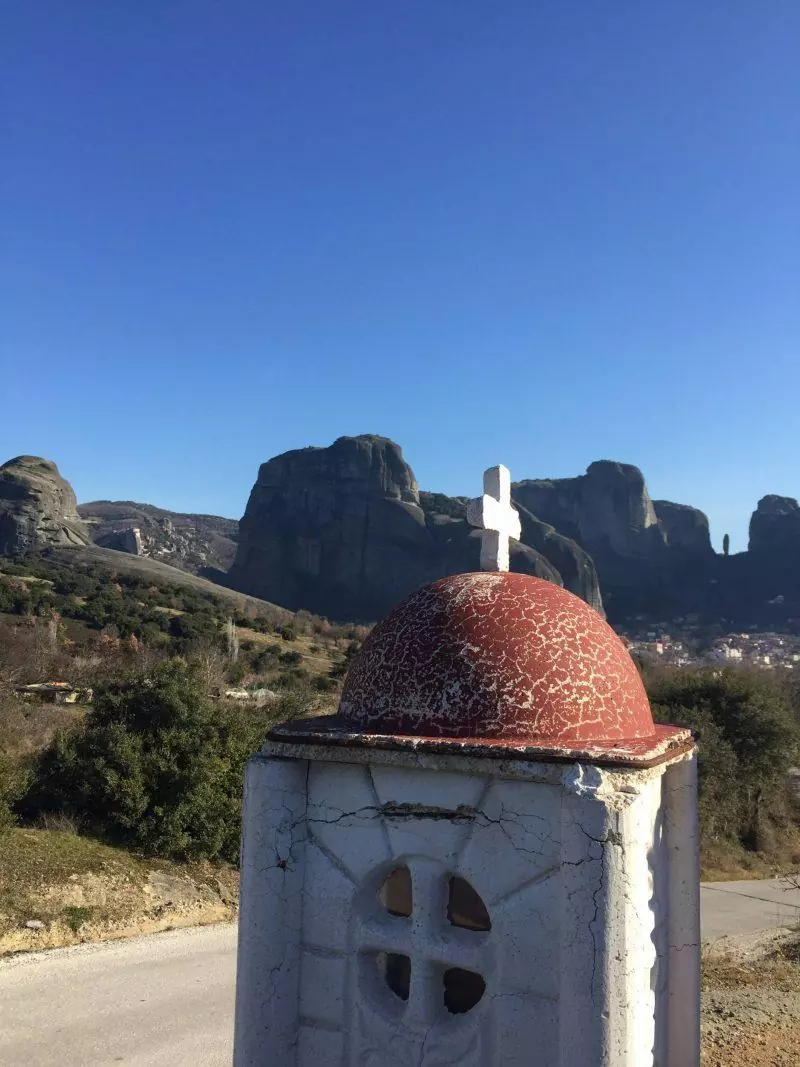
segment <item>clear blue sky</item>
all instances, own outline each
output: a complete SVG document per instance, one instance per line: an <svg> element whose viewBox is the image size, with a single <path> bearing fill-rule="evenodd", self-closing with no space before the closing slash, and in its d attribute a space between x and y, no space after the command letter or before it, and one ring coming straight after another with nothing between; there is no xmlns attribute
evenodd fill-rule
<svg viewBox="0 0 800 1067"><path fill-rule="evenodd" d="M0 239L0 459L27 452L54 458L81 498L132 498L178 509L241 515L259 463L288 449L361 432L379 432L400 441L423 487L457 494L478 492L483 467L504 461L516 478L575 475L598 457L642 466L652 493L707 510L717 544L725 531L743 548L749 512L764 492L800 495L800 5L796 0L477 2L197 0L7 0L2 10L2 235Z"/></svg>

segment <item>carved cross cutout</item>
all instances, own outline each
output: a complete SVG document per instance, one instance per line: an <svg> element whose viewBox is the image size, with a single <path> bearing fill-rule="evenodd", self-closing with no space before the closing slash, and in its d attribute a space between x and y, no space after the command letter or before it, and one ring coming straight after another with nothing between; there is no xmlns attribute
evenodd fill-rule
<svg viewBox="0 0 800 1067"><path fill-rule="evenodd" d="M510 483L510 471L503 464L487 469L484 473L484 495L469 501L467 508L467 522L481 530L481 542L480 565L482 571L509 571L509 539L519 540L521 536L521 525L518 513L511 505Z"/></svg>

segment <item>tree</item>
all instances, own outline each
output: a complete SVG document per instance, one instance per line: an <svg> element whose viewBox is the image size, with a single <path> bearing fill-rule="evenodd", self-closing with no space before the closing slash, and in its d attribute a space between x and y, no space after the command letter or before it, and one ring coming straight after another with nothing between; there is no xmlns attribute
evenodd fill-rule
<svg viewBox="0 0 800 1067"><path fill-rule="evenodd" d="M0 836L16 824L16 818L14 811L14 805L25 791L26 773L21 761L15 760L0 748Z"/></svg>
<svg viewBox="0 0 800 1067"><path fill-rule="evenodd" d="M787 812L787 772L800 756L800 735L797 719L781 686L774 680L760 672L739 669L715 670L682 669L651 674L646 680L656 720L690 727L699 732L700 820L705 841L734 840L749 848L765 848L773 827L785 820Z"/></svg>
<svg viewBox="0 0 800 1067"><path fill-rule="evenodd" d="M264 722L214 702L207 694L195 669L176 659L100 690L84 723L69 733L59 735L41 756L22 808L25 815L60 811L77 819L83 826L102 837L156 855L236 860L238 851L244 761L263 741Z"/></svg>
<svg viewBox="0 0 800 1067"><path fill-rule="evenodd" d="M235 623L233 618L229 617L227 621L225 635L226 633L226 642L229 660L231 664L236 664L239 654L239 639Z"/></svg>
<svg viewBox="0 0 800 1067"><path fill-rule="evenodd" d="M723 550L723 553L726 558L729 554L730 543L730 539L729 534L726 533L723 538L722 546Z"/></svg>

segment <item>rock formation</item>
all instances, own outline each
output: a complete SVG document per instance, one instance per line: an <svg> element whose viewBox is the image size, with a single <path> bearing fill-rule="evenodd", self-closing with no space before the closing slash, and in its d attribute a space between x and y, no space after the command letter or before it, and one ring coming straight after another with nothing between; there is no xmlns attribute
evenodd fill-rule
<svg viewBox="0 0 800 1067"><path fill-rule="evenodd" d="M700 510L690 506L657 499L653 504L660 528L667 547L690 553L710 556L714 551L711 544L708 517Z"/></svg>
<svg viewBox="0 0 800 1067"><path fill-rule="evenodd" d="M516 506L520 515L523 543L538 551L557 571L564 587L582 598L599 612L604 613L598 577L592 557L573 540L565 536L532 514L518 502Z"/></svg>
<svg viewBox="0 0 800 1067"><path fill-rule="evenodd" d="M285 453L262 465L240 526L238 551L227 581L232 587L295 609L302 608L336 618L376 620L418 586L445 575L478 568L479 536L464 519L465 500L420 492L412 470L404 460L398 444L380 436L341 437L327 448L307 448ZM511 569L541 576L573 589L599 609L601 602L593 565L584 552L531 516L523 516L523 543L512 545Z"/></svg>
<svg viewBox="0 0 800 1067"><path fill-rule="evenodd" d="M77 512L75 495L69 483L61 476L54 462L38 457L23 455L9 461L0 467L0 555L11 555L58 545L86 545L89 539L86 529Z"/></svg>
<svg viewBox="0 0 800 1067"><path fill-rule="evenodd" d="M564 535L574 539L591 557L597 569L606 609L614 622L640 613L665 618L691 611L702 612L708 603L708 589L715 576L713 572L715 555L711 546L707 516L697 509L667 501L652 502L641 471L636 466L608 461L592 462L584 475L568 479L519 481L512 486L513 501Z"/></svg>
<svg viewBox="0 0 800 1067"><path fill-rule="evenodd" d="M608 461L598 461L591 464L584 475L573 478L550 480L526 480L515 483L512 488L512 498L541 520L575 540L589 551L609 551L621 556L645 558L653 556L664 544L655 510L646 488L642 472L636 466Z"/></svg>
<svg viewBox="0 0 800 1067"><path fill-rule="evenodd" d="M229 569L234 559L238 534L238 521L205 514L185 514L167 511L151 505L126 501L97 501L79 505L78 510L87 525L92 541L99 546L155 559L191 573L217 577Z"/></svg>
<svg viewBox="0 0 800 1067"><path fill-rule="evenodd" d="M749 529L749 550L754 553L775 552L783 553L787 552L796 556L800 565L800 505L796 499L777 495L767 495L761 499L751 517Z"/></svg>
<svg viewBox="0 0 800 1067"><path fill-rule="evenodd" d="M128 527L123 529L111 531L97 535L93 539L98 546L128 553L133 555L140 556L145 554L141 532L138 527Z"/></svg>

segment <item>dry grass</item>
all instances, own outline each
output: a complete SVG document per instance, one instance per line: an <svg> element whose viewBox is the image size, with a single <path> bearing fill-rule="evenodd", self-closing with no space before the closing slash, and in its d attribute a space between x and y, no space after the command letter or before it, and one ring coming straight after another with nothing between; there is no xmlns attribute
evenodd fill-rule
<svg viewBox="0 0 800 1067"><path fill-rule="evenodd" d="M86 708L76 705L42 703L37 700L22 700L8 687L0 686L0 740L3 750L13 758L25 757L40 751L49 744L57 730L66 728L79 721L86 714Z"/></svg>
<svg viewBox="0 0 800 1067"><path fill-rule="evenodd" d="M722 952L712 949L704 952L702 967L703 988L707 990L755 989L785 992L800 992L800 932L795 931L775 937L775 944L763 954L757 952L744 956L737 951Z"/></svg>
<svg viewBox="0 0 800 1067"><path fill-rule="evenodd" d="M250 641L257 650L269 646L280 646L280 652L295 651L300 652L304 659L299 666L303 666L312 674L327 674L333 664L343 653L343 649L338 648L334 640L322 638L317 635L298 635L294 641L284 641L278 634L262 632L242 627L237 627L237 634L241 642ZM312 647L317 650L312 652Z"/></svg>
<svg viewBox="0 0 800 1067"><path fill-rule="evenodd" d="M235 914L238 896L238 874L231 866L202 863L183 864L145 858L63 829L15 829L0 838L0 953L137 934L184 925L231 919ZM31 920L44 924L40 929L29 930L25 924Z"/></svg>
<svg viewBox="0 0 800 1067"><path fill-rule="evenodd" d="M734 842L704 843L701 852L701 879L708 882L780 877L797 871L800 866L800 829L793 823L781 828L775 847L770 853L751 851Z"/></svg>
<svg viewBox="0 0 800 1067"><path fill-rule="evenodd" d="M797 1051L800 1046L800 934L796 931L768 931L758 934L729 938L716 945L707 946L703 954L702 1031L702 1062L705 1067L795 1067L800 1061Z"/></svg>

